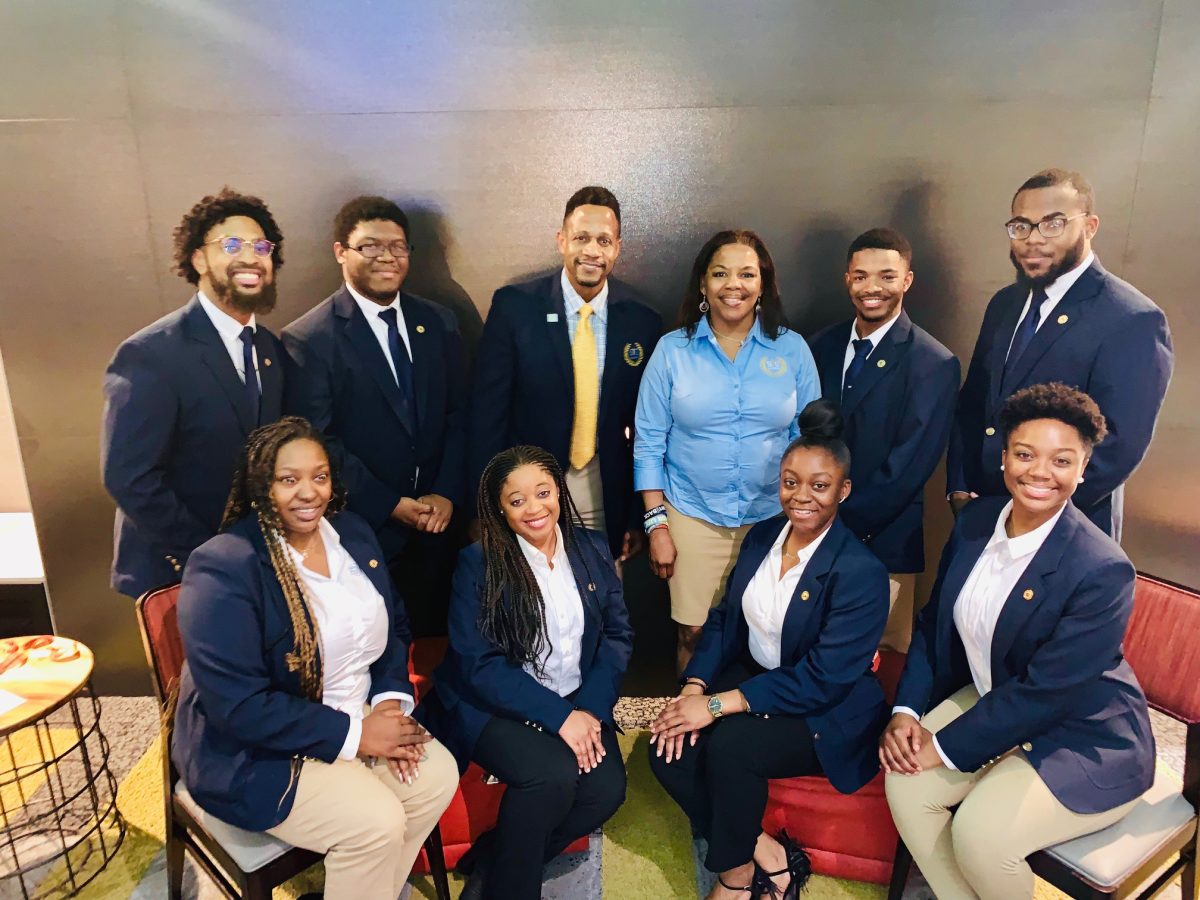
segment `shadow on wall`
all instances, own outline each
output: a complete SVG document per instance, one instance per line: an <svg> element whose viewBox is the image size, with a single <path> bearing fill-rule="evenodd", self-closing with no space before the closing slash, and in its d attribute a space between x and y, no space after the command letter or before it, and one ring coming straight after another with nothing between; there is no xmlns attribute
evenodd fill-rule
<svg viewBox="0 0 1200 900"><path fill-rule="evenodd" d="M454 279L450 269L447 251L448 240L444 217L436 207L401 204L409 218L413 244L416 248L417 264L412 267L406 280L405 289L439 303L452 311L456 317L465 343L469 360L473 360L483 324L478 308L464 288Z"/></svg>

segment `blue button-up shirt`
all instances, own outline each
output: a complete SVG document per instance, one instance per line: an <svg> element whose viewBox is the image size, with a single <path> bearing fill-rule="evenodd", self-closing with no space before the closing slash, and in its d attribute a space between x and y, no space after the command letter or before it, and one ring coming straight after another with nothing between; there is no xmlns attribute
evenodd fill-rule
<svg viewBox="0 0 1200 900"><path fill-rule="evenodd" d="M648 363L639 392L635 422L634 473L635 490L661 490L679 512L725 528L764 520L779 513L778 486L780 458L789 441L798 435L797 415L806 404L820 396L819 378L811 352L800 335L787 329L772 341L765 336L757 319L734 362L722 352L706 319L701 319L691 341L682 328L662 338Z"/></svg>

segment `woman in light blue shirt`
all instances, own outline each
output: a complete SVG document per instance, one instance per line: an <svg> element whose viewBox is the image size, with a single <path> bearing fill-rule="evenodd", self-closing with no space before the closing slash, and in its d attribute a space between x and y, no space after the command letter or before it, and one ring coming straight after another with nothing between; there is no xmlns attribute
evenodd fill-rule
<svg viewBox="0 0 1200 900"><path fill-rule="evenodd" d="M680 327L663 338L651 357L640 389L635 422L634 482L644 499L652 571L669 582L673 617L678 626L677 664L681 672L691 655L710 608L718 601L747 529L777 512L778 461L788 443L798 435L797 413L820 395L819 376L806 342L788 327L780 299L773 261L762 239L750 230L725 230L708 239L697 256L679 313Z"/></svg>

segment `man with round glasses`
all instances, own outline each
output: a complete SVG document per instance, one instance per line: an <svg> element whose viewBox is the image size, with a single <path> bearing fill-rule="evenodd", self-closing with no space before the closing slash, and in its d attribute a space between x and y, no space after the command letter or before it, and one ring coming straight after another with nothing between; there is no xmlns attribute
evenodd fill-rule
<svg viewBox="0 0 1200 900"><path fill-rule="evenodd" d="M282 266L282 234L263 200L226 189L195 204L174 231L174 269L198 291L187 304L126 339L117 350L106 372L101 468L105 485L117 504L111 584L117 591L135 598L147 590L179 579L190 552L216 534L230 489L234 466L250 431L281 416L284 385L284 352L278 339L257 322L257 316L270 312L276 302L275 271Z"/></svg>
<svg viewBox="0 0 1200 900"><path fill-rule="evenodd" d="M448 309L402 290L413 254L408 218L397 204L380 196L360 196L346 203L335 217L333 253L345 281L333 294L281 332L289 357L287 411L306 418L327 435L348 489L348 506L373 524L416 635L444 634L450 583L460 530L453 515L464 499L467 362L456 318Z"/></svg>
<svg viewBox="0 0 1200 900"><path fill-rule="evenodd" d="M948 457L948 495L955 513L973 497L1005 493L1001 469L1001 435L995 418L1005 399L1020 389L1036 384L1060 382L1087 392L1097 402L1108 423L1108 437L1095 449L1085 479L1071 499L1099 528L1120 540L1124 484L1145 455L1173 368L1172 340L1164 313L1147 296L1103 268L1090 246L1100 224L1092 187L1081 173L1051 168L1033 175L1016 191L1006 229L1017 282L997 292L987 307L964 385L960 391ZM1031 492L1051 489L1039 483L1030 485Z"/></svg>

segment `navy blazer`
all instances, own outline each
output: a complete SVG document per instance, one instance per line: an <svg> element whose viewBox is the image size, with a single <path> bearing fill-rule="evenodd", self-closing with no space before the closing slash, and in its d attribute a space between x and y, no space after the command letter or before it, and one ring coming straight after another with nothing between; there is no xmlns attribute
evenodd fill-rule
<svg viewBox="0 0 1200 900"><path fill-rule="evenodd" d="M299 769L304 759L334 762L350 730L349 715L304 697L297 672L290 670L285 659L294 649L294 633L283 593L271 565L265 542L255 519L248 516L195 551L185 570L177 609L186 662L181 679L170 755L185 785L202 808L226 822L255 832L280 824L291 811ZM330 519L349 555L382 596L389 616L388 642L382 656L370 667L371 696L390 691L414 694L408 675L408 626L402 604L394 597L386 567L377 564L382 551L371 527L354 513L345 512Z"/></svg>
<svg viewBox="0 0 1200 900"><path fill-rule="evenodd" d="M493 716L531 722L555 734L574 708L586 711L614 728L613 711L632 650L632 635L620 580L602 534L579 528L579 552L568 549L572 570L584 606L585 620L580 659L581 685L573 699L564 698L542 684L481 635L479 625L481 598L485 580L485 564L479 542L462 549L454 575L449 614L449 647L445 658L434 674L434 690L422 703L417 716L454 754L462 771L466 769L481 732Z"/></svg>
<svg viewBox="0 0 1200 900"><path fill-rule="evenodd" d="M824 329L809 341L821 379L823 398L839 404L846 424L843 437L851 452L852 493L838 510L842 520L880 559L891 573L924 572L925 556L923 536L924 488L947 446L960 379L960 365L955 355L901 312L874 350L848 396L842 397L843 372L846 347L851 338L854 319Z"/></svg>
<svg viewBox="0 0 1200 900"><path fill-rule="evenodd" d="M1155 746L1145 697L1122 652L1122 641L1133 607L1135 570L1121 548L1069 503L1007 598L996 623L991 650L992 689L971 709L937 733L939 746L960 771L973 771L1019 745L1052 794L1069 809L1085 815L1107 811L1141 795L1154 780ZM922 715L973 681L962 641L953 620L954 606L972 570L991 537L1007 498L986 498L970 502L959 515L942 558L932 596L920 615L895 702Z"/></svg>
<svg viewBox="0 0 1200 900"><path fill-rule="evenodd" d="M1168 324L1163 312L1136 288L1106 271L1097 260L1079 277L1038 330L1013 372L1003 380L1006 355L1029 291L1018 283L1000 290L989 302L958 403L948 456L948 490L1007 497L1000 470L1002 438L997 419L1002 402L1019 389L1040 383L1061 382L1090 394L1106 418L1110 434L1095 449L1073 501L1102 530L1120 539L1120 499L1113 496L1137 467L1147 451L1173 368L1173 350Z"/></svg>
<svg viewBox="0 0 1200 900"><path fill-rule="evenodd" d="M412 355L416 418L405 407L387 358L358 305L344 284L335 293L284 329L281 335L289 356L288 387L285 403L288 413L305 417L328 437L348 490L348 508L365 517L376 530L387 558L393 560L407 542L411 529L390 517L401 498L436 493L460 506L465 500L465 432L467 365L463 343L453 313L427 300L401 292L400 301Z"/></svg>
<svg viewBox="0 0 1200 900"><path fill-rule="evenodd" d="M217 533L235 469L249 434L259 425L275 421L281 415L284 387L284 352L278 339L259 323L254 338L258 359L261 399L257 415L252 411L243 383L226 348L196 295L189 303L134 334L120 345L106 370L101 459L103 482L117 504L111 583L115 590L132 597L177 580L191 552Z"/></svg>
<svg viewBox="0 0 1200 900"><path fill-rule="evenodd" d="M469 466L471 486L477 486L484 467L496 453L516 445L529 444L547 449L567 470L574 413L574 376L571 347L561 283L561 269L551 275L496 291L477 352L473 381ZM634 503L632 445L637 394L645 366L662 332L662 318L640 300L628 286L609 278L607 340L597 425L599 461L609 546L615 556L621 552L625 531L642 523Z"/></svg>
<svg viewBox="0 0 1200 900"><path fill-rule="evenodd" d="M870 668L889 613L888 573L882 564L836 517L797 583L783 623L780 666L746 680L739 686L753 713L803 716L812 731L816 752L828 779L841 793L854 793L879 772L877 741L888 715L882 688ZM786 522L785 516L779 515L754 525L745 537L722 602L710 612L695 653L684 674L684 679L696 677L711 685L725 668L748 653L748 628L742 609L743 594Z"/></svg>

